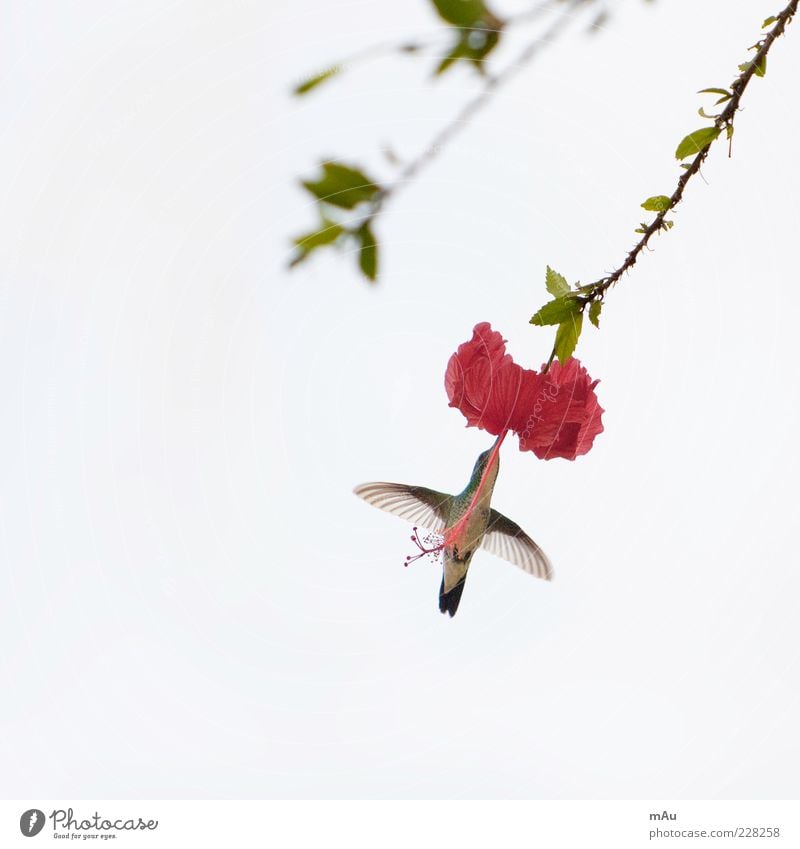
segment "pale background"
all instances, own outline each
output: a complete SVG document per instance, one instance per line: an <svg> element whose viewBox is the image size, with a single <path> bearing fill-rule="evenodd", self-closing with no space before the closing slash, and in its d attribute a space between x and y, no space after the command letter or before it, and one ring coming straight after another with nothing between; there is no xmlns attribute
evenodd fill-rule
<svg viewBox="0 0 800 849"><path fill-rule="evenodd" d="M438 573L428 562L403 570L410 528L351 496L352 485L377 477L459 490L488 438L447 407L442 383L447 357L481 319L494 323L518 361L532 368L546 358L552 336L526 322L543 300L546 263L585 283L618 264L633 241L645 196L671 192L680 170L671 155L681 136L700 126L698 88L728 84L776 2L618 2L604 33L586 36L587 13L389 208L380 225L384 274L374 289L357 277L352 257L318 256L290 276L285 271L290 237L311 226L313 209L293 181L326 155L356 159L384 178L392 173L378 149L390 142L401 156L414 155L477 85L464 68L429 86L433 58L388 58L356 68L300 103L287 96L293 82L365 44L437 30L426 1L6 3L2 39L0 258L1 513L0 518L0 795L19 798L500 797L791 798L800 794L800 667L796 321L800 22L773 48L766 77L748 88L730 161L720 143L675 216L676 226L609 297L600 333L588 325L578 353L600 384L606 431L578 462L542 462L506 444L494 502L546 547L558 576L549 586L486 554L476 560L456 619L437 611ZM515 39L497 60L508 61L524 42Z"/></svg>

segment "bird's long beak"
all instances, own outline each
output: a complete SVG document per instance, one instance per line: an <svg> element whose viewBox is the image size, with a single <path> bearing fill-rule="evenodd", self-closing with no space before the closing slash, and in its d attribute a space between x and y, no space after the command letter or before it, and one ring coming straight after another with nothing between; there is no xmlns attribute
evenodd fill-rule
<svg viewBox="0 0 800 849"><path fill-rule="evenodd" d="M490 469L493 464L498 461L499 454L499 450L509 430L504 430L496 439L492 447L490 456L486 466L486 470Z"/></svg>
<svg viewBox="0 0 800 849"><path fill-rule="evenodd" d="M469 505L460 519L449 531L445 539L445 544L448 544L450 540L455 539L460 534L463 527L469 519L474 509L478 502L490 471L499 458L499 449L508 431L506 430L501 433L496 439L486 464Z"/></svg>

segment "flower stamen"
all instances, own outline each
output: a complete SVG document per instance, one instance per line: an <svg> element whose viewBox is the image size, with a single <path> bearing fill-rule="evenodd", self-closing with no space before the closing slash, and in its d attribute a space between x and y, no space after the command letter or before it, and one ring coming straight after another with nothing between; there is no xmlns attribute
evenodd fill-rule
<svg viewBox="0 0 800 849"><path fill-rule="evenodd" d="M418 554L406 556L404 566L407 566L429 555L432 557L433 562L438 561L439 555L445 545L445 539L442 535L434 533L429 533L420 539L418 527L414 526L413 533L410 538L419 550Z"/></svg>

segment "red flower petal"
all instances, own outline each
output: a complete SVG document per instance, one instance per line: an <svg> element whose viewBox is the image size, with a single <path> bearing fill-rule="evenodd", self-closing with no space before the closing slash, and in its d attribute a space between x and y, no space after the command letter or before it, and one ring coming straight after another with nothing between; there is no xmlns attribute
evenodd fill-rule
<svg viewBox="0 0 800 849"><path fill-rule="evenodd" d="M604 411L600 406L594 390L599 381L593 381L577 359L571 358L563 365L555 361L546 375L540 375L541 385L540 392L533 410L533 422L523 431L517 431L520 438L520 450L531 450L541 459L551 459L557 457L572 460L590 450L595 437L604 430L600 417Z"/></svg>
<svg viewBox="0 0 800 849"><path fill-rule="evenodd" d="M467 426L476 426L496 435L508 429L522 378L522 370L505 351L505 343L501 335L485 322L475 326L472 339L460 345L456 353L450 358L445 375L445 386L450 406L458 408L467 420Z"/></svg>
<svg viewBox="0 0 800 849"><path fill-rule="evenodd" d="M544 376L533 370L520 368L521 377L516 399L509 418L509 428L519 435L534 426L537 412L537 404L541 406L541 395Z"/></svg>
<svg viewBox="0 0 800 849"><path fill-rule="evenodd" d="M467 420L467 426L476 426L497 436L510 429L519 436L521 451L530 450L541 459L563 458L571 460L589 451L596 435L603 430L601 419L603 410L599 405L594 389L598 381L593 381L578 360L572 358L565 364L553 363L547 375L521 368L506 352L504 339L484 321L474 327L472 340L462 344L449 360L445 376L445 386L450 406L459 409Z"/></svg>

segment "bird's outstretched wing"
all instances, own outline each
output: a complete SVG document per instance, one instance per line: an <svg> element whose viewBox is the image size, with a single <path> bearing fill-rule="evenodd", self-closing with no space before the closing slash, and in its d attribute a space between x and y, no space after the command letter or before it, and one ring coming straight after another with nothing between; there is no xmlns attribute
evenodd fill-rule
<svg viewBox="0 0 800 849"><path fill-rule="evenodd" d="M353 492L371 505L438 533L445 528L452 501L451 495L419 486L411 486L397 483L383 482L372 482L358 485Z"/></svg>
<svg viewBox="0 0 800 849"><path fill-rule="evenodd" d="M518 566L528 573L540 578L551 580L553 576L553 570L549 559L539 546L515 523L492 508L482 547L489 552Z"/></svg>

